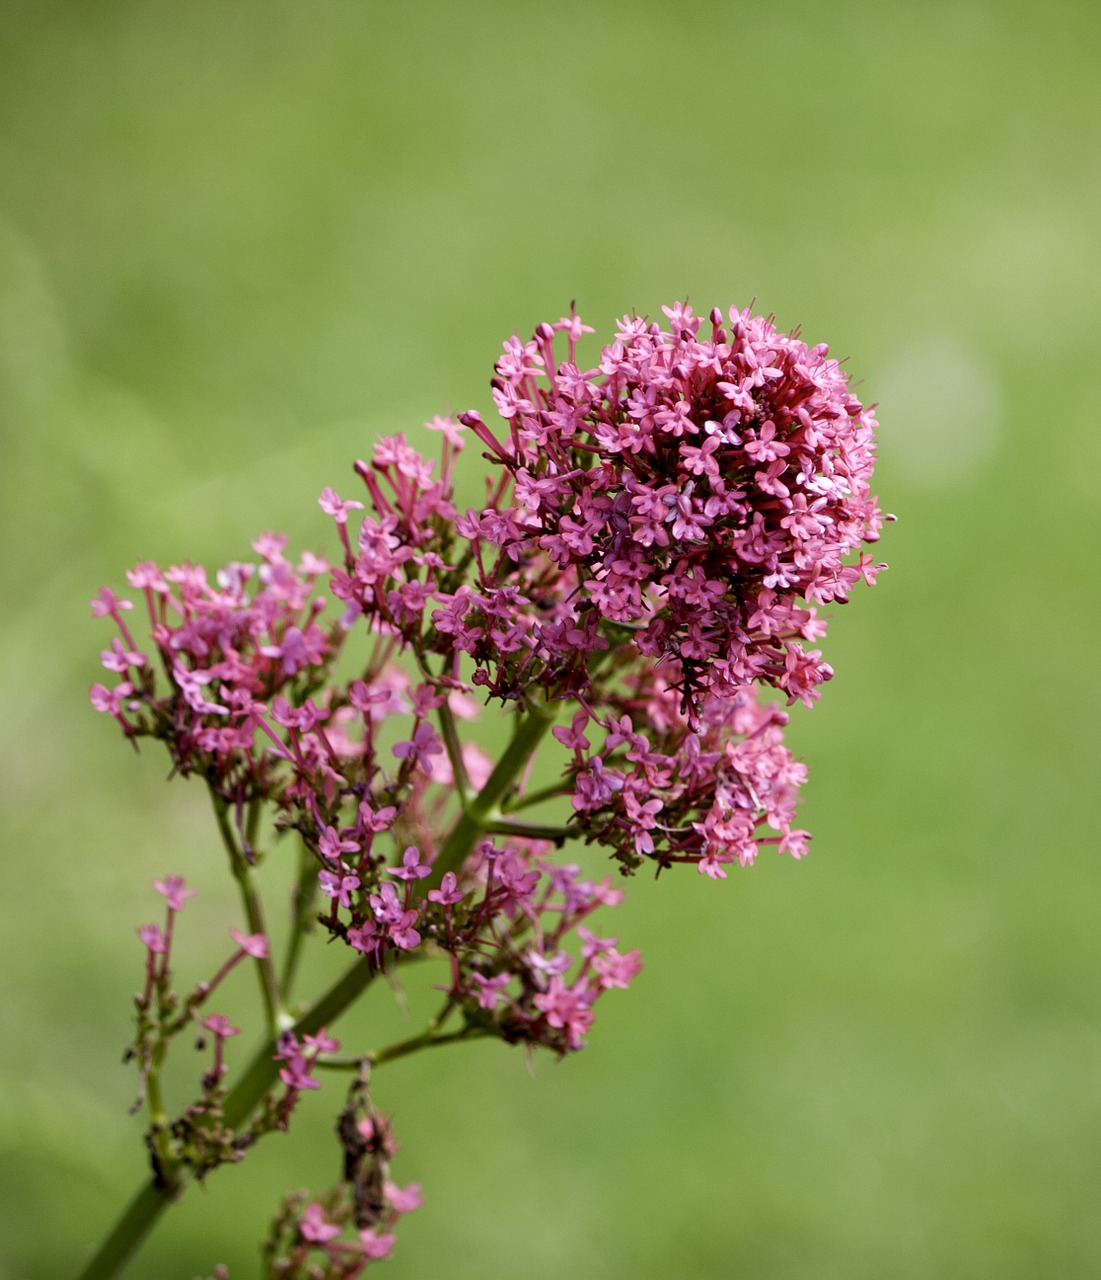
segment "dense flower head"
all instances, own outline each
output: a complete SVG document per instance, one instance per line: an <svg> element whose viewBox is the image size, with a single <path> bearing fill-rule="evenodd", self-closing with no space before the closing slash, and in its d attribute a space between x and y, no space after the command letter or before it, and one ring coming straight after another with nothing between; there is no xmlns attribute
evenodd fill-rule
<svg viewBox="0 0 1101 1280"><path fill-rule="evenodd" d="M467 518L471 532L518 562L517 590L545 576L547 560L558 569L559 598L570 597L571 609L535 623L531 645L562 656L595 642L595 619L633 629L639 651L656 661L677 660L684 706L694 716L707 692L731 693L751 683L770 684L809 704L832 672L817 650L805 647L825 632L816 607L845 600L858 580L873 581L877 567L859 547L878 538L882 516L868 489L874 461L874 415L849 391L847 378L823 345L808 347L797 335L780 333L770 319L732 308L727 319L715 309L705 335L688 305L664 307L669 327L626 316L594 369L583 371L572 361L577 318L539 327L530 343L511 339L496 367L493 396L508 431L492 432L476 413L461 419L490 446L485 457L513 477L512 501ZM553 337L563 329L571 335L568 359L557 360ZM466 628L475 630L481 617L465 608Z"/></svg>

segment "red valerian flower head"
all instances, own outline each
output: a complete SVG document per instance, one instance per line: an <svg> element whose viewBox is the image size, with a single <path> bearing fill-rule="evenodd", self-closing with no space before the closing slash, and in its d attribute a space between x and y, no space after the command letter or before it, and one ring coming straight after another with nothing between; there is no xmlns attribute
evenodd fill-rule
<svg viewBox="0 0 1101 1280"><path fill-rule="evenodd" d="M724 696L753 683L776 686L792 701L812 702L832 670L805 642L823 634L816 606L845 600L858 580L872 581L877 567L858 548L877 539L883 517L869 491L875 451L875 416L849 391L847 377L823 345L811 347L748 310L712 311L707 335L686 304L664 308L669 328L627 316L594 370L581 371L571 358L558 364L551 341L558 326L541 325L530 344L511 339L496 367L493 396L507 429L499 439L475 413L461 420L490 447L485 457L513 477L513 504L466 517L477 538L497 545L526 570L520 579L547 581L546 561L557 568L561 599L572 599L573 628L558 615L536 624L531 647L567 659L591 630L591 618L631 628L642 654L679 665L683 708L694 717L706 693Z"/></svg>

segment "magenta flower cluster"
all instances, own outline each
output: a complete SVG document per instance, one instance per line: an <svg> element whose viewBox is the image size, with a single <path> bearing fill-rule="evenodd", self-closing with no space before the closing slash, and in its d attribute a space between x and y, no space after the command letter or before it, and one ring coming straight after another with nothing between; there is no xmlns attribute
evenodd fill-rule
<svg viewBox="0 0 1101 1280"><path fill-rule="evenodd" d="M598 376L574 364L574 344L584 327L574 318L539 327L530 343L513 339L496 365L493 395L508 432L502 440L473 413L462 418L490 447L490 457L513 477L513 498L465 522L472 536L501 548L519 566L517 587L526 594L550 561L559 571L556 599L570 599L571 626L537 624L534 644L561 661L579 644L596 647L605 622L632 629L639 652L659 662L675 661L683 709L692 717L709 691L727 697L750 685L767 684L809 704L832 673L817 651L803 648L825 632L816 606L846 599L857 581L873 582L877 568L868 554L846 558L879 534L882 516L868 490L874 462L874 417L849 390L838 362L748 311L712 312L707 336L688 306L665 307L670 329L634 317L622 320L617 339L602 351ZM553 346L556 329L569 333L570 354L559 363Z"/></svg>
<svg viewBox="0 0 1101 1280"><path fill-rule="evenodd" d="M138 643L128 621L134 602L103 588L92 609L118 628L102 659L114 682L93 687L92 705L115 718L128 739L162 739L179 774L201 777L211 792L235 873L242 885L264 857L262 812L276 835L295 833L306 855L294 902L295 939L318 925L375 974L427 953L447 960L440 1020L460 1019L462 1035L487 1035L567 1053L582 1047L603 992L628 986L642 966L638 953L590 930L591 916L623 893L554 855L569 838L604 846L625 870L688 864L715 880L768 847L801 858L809 836L796 825L796 799L806 771L784 746L785 702L812 704L832 672L815 647L826 631L821 606L842 603L881 568L866 551L884 520L871 494L875 419L851 391L837 360L747 311L712 312L707 327L680 303L665 309L667 326L628 316L592 368L578 363L587 328L573 315L506 343L492 382L496 428L474 412L427 423L442 443L438 465L401 435L378 441L370 461L355 463L360 496L320 495L340 545L331 563L308 553L292 562L283 537L268 533L254 541L255 562L230 564L210 581L201 567L140 564L127 577L148 612L148 639ZM326 1249L332 1274L350 1274L393 1242L373 1218L357 1246L339 1244L319 1202L299 1203L287 1237L290 1250ZM172 922L188 893L171 877L158 886L170 904L166 930L146 925L147 971L136 1050L147 1070L161 1051L154 993L164 996ZM284 1095L271 1094L262 1127L284 1127L298 1093L318 1087L315 1069L336 1051L321 1029L308 1039L284 1032L275 1052ZM246 896L250 927L231 963L254 959L271 1017L286 994L275 974L256 903ZM460 512L455 501L455 465L472 434L490 467L484 506ZM467 727L492 703L509 715L512 737L494 759ZM203 1025L215 1040L215 1062L204 1079L207 1110L218 1106L230 1026L212 1015ZM174 1033L182 1023L174 1004L160 1018ZM540 782L529 781L540 751Z"/></svg>

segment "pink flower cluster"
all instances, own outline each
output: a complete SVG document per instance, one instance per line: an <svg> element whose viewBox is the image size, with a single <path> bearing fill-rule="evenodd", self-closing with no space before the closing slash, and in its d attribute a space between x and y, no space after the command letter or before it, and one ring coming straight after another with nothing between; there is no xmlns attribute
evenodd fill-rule
<svg viewBox="0 0 1101 1280"><path fill-rule="evenodd" d="M609 695L610 713L600 717L587 708L576 713L569 727L555 728L554 735L574 752L572 803L586 838L607 845L624 868L631 871L647 859L663 866L686 861L713 879L725 878L724 864L752 865L762 844L771 844L799 859L807 852L808 833L794 826L796 800L807 769L794 759L782 740L788 714L774 703L759 701L748 688L722 699L711 693L704 699L696 728L691 730L680 712L680 693L650 670L635 671L621 690ZM765 835L758 829L766 824L779 834Z"/></svg>
<svg viewBox="0 0 1101 1280"><path fill-rule="evenodd" d="M878 566L863 552L850 564L846 556L877 538L883 518L868 489L874 462L874 416L848 389L846 378L823 344L809 349L797 336L779 333L770 320L731 307L728 321L715 309L706 337L688 306L664 307L669 329L631 316L621 321L617 339L602 350L598 370L582 371L574 361L574 345L583 327L575 316L538 329L529 343L511 339L497 364L493 395L508 434L493 433L473 412L461 418L489 447L487 460L506 469L514 484L512 504L497 503L464 525L473 538L501 549L517 564L513 590L529 597L549 580L548 561L560 570L551 595L571 601L569 610L534 622L531 644L549 660L571 662L577 649L599 647L600 621L632 629L639 652L659 662L675 661L684 710L693 715L709 691L726 697L751 684L767 684L809 704L832 673L819 651L803 648L825 633L816 605L845 601L857 581L873 582ZM556 359L554 335L564 330L570 339L567 359ZM466 630L476 630L482 618L466 608Z"/></svg>
<svg viewBox="0 0 1101 1280"><path fill-rule="evenodd" d="M260 563L230 563L210 583L202 566L182 565L162 571L153 563L142 563L126 575L130 586L143 594L149 617L151 652L142 651L133 639L124 617L134 604L104 587L92 603L93 616L112 618L121 633L101 656L105 669L123 678L112 688L97 683L90 692L94 708L114 716L128 737L155 736L164 739L181 773L212 768L222 777L263 768L263 753L255 752L255 732L263 722L266 699L318 679L341 636L322 629L317 620L325 600L312 594L317 580L329 570L326 562L306 552L296 567L283 554L286 538L265 533L252 544ZM154 658L169 681L169 697L156 698Z"/></svg>
<svg viewBox="0 0 1101 1280"><path fill-rule="evenodd" d="M500 843L484 840L460 877L446 872L439 887L428 892L421 925L426 936L451 957L450 999L461 1007L469 1023L509 1041L542 1045L562 1053L581 1048L593 1020L593 1004L607 989L626 988L642 968L639 951L619 953L616 938L598 938L582 924L598 907L618 905L624 894L607 877L597 882L582 876L579 866L551 861L547 844L511 838ZM577 957L566 948L573 933L581 940Z"/></svg>

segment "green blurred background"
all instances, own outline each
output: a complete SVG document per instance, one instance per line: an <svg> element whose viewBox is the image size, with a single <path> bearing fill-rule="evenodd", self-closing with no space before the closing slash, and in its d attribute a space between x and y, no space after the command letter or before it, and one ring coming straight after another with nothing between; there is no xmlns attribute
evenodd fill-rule
<svg viewBox="0 0 1101 1280"><path fill-rule="evenodd" d="M315 502L322 485L344 486L376 432L411 431L436 412L492 409L487 382L501 339L577 307L605 335L618 315L688 296L698 309L750 301L842 355L883 421L879 493L900 519L881 544L891 572L836 617L826 649L839 674L814 712L796 713L791 737L812 769L802 817L816 838L806 863L768 860L718 886L693 875L640 881L606 927L647 956L636 987L607 1001L585 1054L528 1075L522 1053L489 1043L413 1058L378 1074L377 1098L404 1143L396 1174L425 1183L426 1207L404 1222L391 1277L757 1277L761 1280L1101 1275L1101 863L1098 858L1098 335L1101 318L1101 11L1094 3L582 3L383 6L345 1L0 4L0 521L3 530L0 719L0 1277L69 1277L142 1175L139 1125L125 1116L135 1081L119 1064L142 960L133 927L158 913L150 878L175 870L201 887L181 937L180 967L199 978L237 916L203 798L151 751L136 758L86 701L107 632L88 618L88 598L139 558L230 560L264 527L326 551L332 535ZM334 1175L334 1087L296 1131L190 1193L133 1267L133 1277L253 1276L256 1241L288 1186L325 1187ZM385 992L343 1027L360 1048L403 1030ZM244 1013L252 993L244 975L228 1010Z"/></svg>

